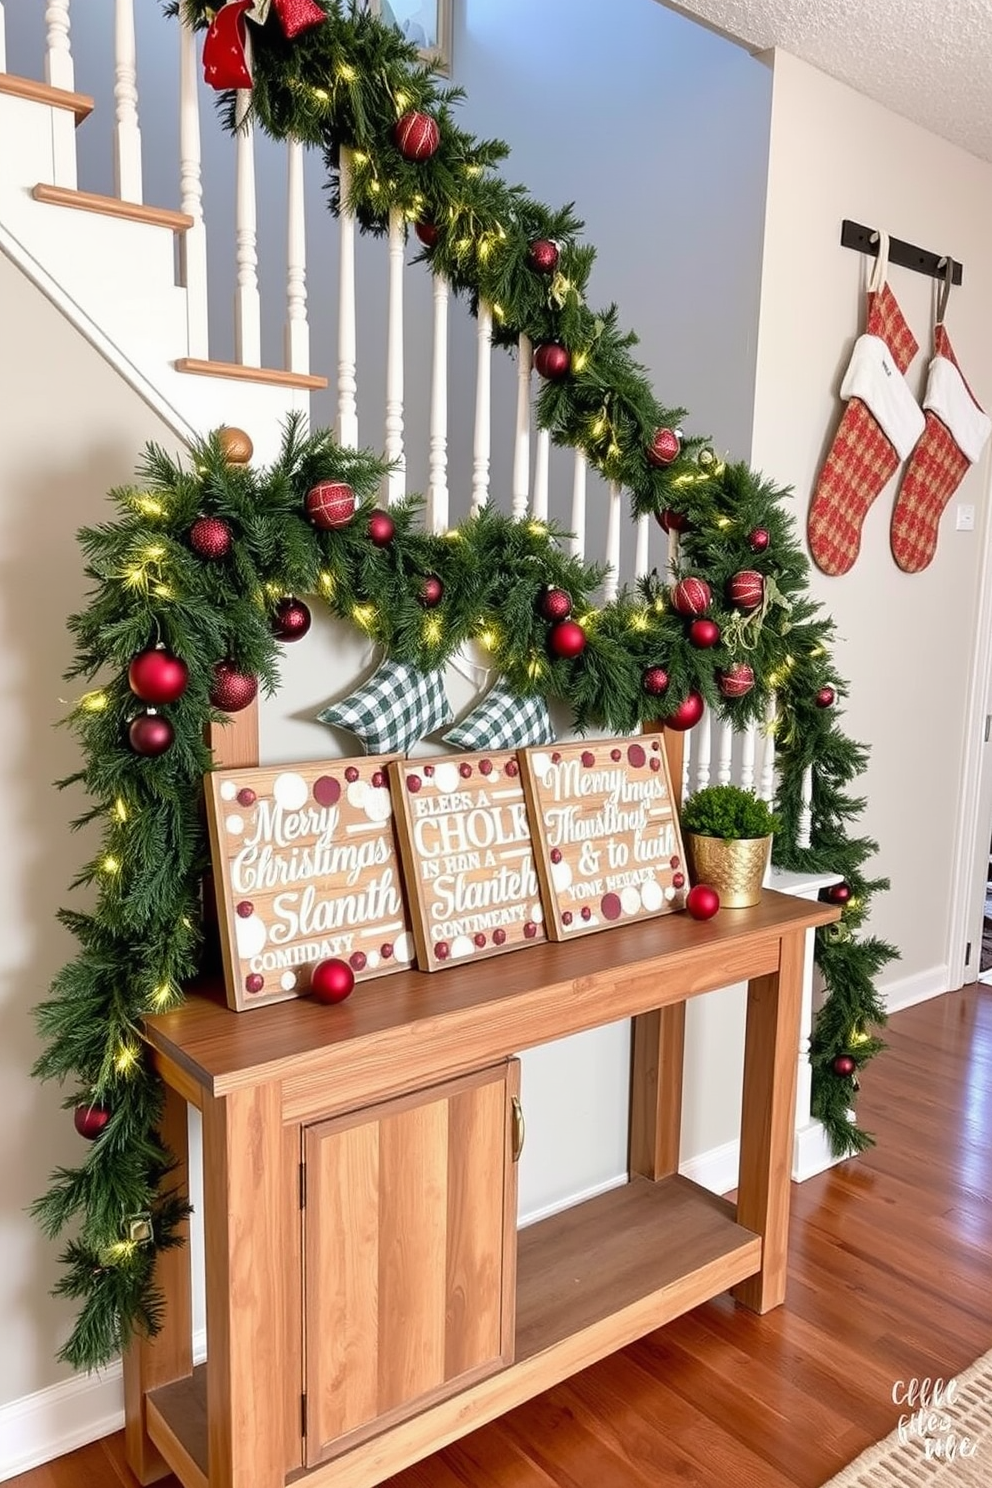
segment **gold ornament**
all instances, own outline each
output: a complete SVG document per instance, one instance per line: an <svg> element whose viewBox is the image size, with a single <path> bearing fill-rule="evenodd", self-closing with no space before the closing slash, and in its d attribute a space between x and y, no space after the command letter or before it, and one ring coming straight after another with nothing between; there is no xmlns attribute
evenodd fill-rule
<svg viewBox="0 0 992 1488"><path fill-rule="evenodd" d="M218 432L218 437L221 449L228 463L235 465L242 465L247 464L251 461L253 453L253 443L245 431L232 427L222 427Z"/></svg>

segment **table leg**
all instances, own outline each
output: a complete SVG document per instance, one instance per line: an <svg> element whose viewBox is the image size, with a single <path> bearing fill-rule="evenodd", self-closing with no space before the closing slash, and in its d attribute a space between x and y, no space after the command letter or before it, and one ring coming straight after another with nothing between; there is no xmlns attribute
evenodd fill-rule
<svg viewBox="0 0 992 1488"><path fill-rule="evenodd" d="M629 1150L629 1173L644 1175L653 1181L677 1172L679 1167L684 1054L685 1002L679 1002L641 1015L633 1020L632 1077Z"/></svg>
<svg viewBox="0 0 992 1488"><path fill-rule="evenodd" d="M737 1220L742 1226L763 1235L762 1270L733 1289L735 1298L761 1314L783 1302L786 1288L791 1163L797 1071L796 1056L800 1015L804 933L800 930L781 937L779 972L752 979L748 987Z"/></svg>

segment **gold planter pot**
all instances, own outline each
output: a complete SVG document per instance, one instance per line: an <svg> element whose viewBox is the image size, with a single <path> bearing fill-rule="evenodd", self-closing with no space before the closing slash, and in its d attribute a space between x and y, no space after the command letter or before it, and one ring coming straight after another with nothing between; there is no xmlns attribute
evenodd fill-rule
<svg viewBox="0 0 992 1488"><path fill-rule="evenodd" d="M685 843L691 864L693 882L709 885L719 894L721 905L728 908L753 906L759 902L772 840L771 836L750 839L728 840L685 832Z"/></svg>

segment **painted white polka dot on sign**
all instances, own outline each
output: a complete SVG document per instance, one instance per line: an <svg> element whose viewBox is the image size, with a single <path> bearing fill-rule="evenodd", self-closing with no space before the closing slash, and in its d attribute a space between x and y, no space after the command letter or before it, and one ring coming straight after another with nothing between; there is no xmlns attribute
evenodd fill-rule
<svg viewBox="0 0 992 1488"><path fill-rule="evenodd" d="M350 805L356 809L362 809L365 805L370 789L366 781L359 779L349 784L347 790L347 798Z"/></svg>
<svg viewBox="0 0 992 1488"><path fill-rule="evenodd" d="M535 775L539 778L543 778L549 773L552 763L551 756L543 752L537 752L531 756L532 765Z"/></svg>
<svg viewBox="0 0 992 1488"><path fill-rule="evenodd" d="M570 887L573 881L572 868L566 860L551 864L551 879L556 892L562 892Z"/></svg>
<svg viewBox="0 0 992 1488"><path fill-rule="evenodd" d="M664 895L660 884L655 880L650 880L641 885L641 899L644 909L649 912L654 912L661 908L664 901Z"/></svg>
<svg viewBox="0 0 992 1488"><path fill-rule="evenodd" d="M641 893L636 885L627 885L622 889L620 897L622 910L625 914L632 915L636 914L641 908Z"/></svg>
<svg viewBox="0 0 992 1488"><path fill-rule="evenodd" d="M670 885L664 890L664 896L667 902L671 902L676 898L676 889Z"/></svg>
<svg viewBox="0 0 992 1488"><path fill-rule="evenodd" d="M466 935L459 935L451 942L450 957L455 958L469 956L473 954L475 948L472 939Z"/></svg>
<svg viewBox="0 0 992 1488"><path fill-rule="evenodd" d="M396 939L393 947L394 957L397 962L407 964L413 961L414 947L413 938L410 932L404 931Z"/></svg>
<svg viewBox="0 0 992 1488"><path fill-rule="evenodd" d="M373 822L383 822L389 819L392 813L392 806L389 791L385 788L372 788L367 790L363 804L366 816Z"/></svg>
<svg viewBox="0 0 992 1488"><path fill-rule="evenodd" d="M543 922L544 917L543 908L540 903L536 902L531 906L530 913L530 917L533 922L539 924Z"/></svg>
<svg viewBox="0 0 992 1488"><path fill-rule="evenodd" d="M245 824L243 818L235 812L225 818L225 825L228 832L233 835L238 835L243 833Z"/></svg>
<svg viewBox="0 0 992 1488"><path fill-rule="evenodd" d="M249 959L259 954L265 946L267 935L265 923L256 913L247 918L235 920L235 931L238 954L241 959Z"/></svg>
<svg viewBox="0 0 992 1488"><path fill-rule="evenodd" d="M304 777L297 772L287 771L276 777L273 786L273 796L276 804L286 810L300 810L309 800L309 787Z"/></svg>
<svg viewBox="0 0 992 1488"><path fill-rule="evenodd" d="M235 799L237 791L236 783L232 781L225 781L221 784L220 791L221 800L230 801Z"/></svg>
<svg viewBox="0 0 992 1488"><path fill-rule="evenodd" d="M380 964L381 958L379 952L371 951L367 955L367 965L368 969L373 970L377 969Z"/></svg>
<svg viewBox="0 0 992 1488"><path fill-rule="evenodd" d="M442 794L451 794L457 791L460 780L457 766L453 763L444 762L435 766L434 781L436 789Z"/></svg>
<svg viewBox="0 0 992 1488"><path fill-rule="evenodd" d="M297 984L297 974L291 971L285 971L280 978L280 985L283 990L290 991L295 989Z"/></svg>

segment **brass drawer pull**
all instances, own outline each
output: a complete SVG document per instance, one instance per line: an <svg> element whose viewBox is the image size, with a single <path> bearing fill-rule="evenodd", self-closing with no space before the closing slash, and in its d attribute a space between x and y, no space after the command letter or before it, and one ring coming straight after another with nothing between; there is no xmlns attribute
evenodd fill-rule
<svg viewBox="0 0 992 1488"><path fill-rule="evenodd" d="M512 1161L517 1163L523 1150L526 1136L526 1127L520 1099L514 1095L511 1099L512 1111Z"/></svg>

